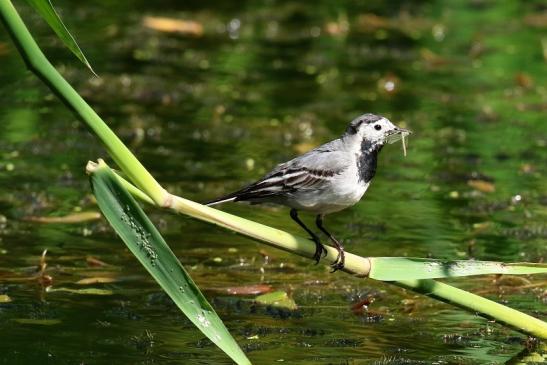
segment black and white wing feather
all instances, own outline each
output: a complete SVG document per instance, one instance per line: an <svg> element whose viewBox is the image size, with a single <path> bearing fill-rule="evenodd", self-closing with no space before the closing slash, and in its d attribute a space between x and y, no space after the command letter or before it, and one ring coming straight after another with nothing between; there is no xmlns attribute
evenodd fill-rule
<svg viewBox="0 0 547 365"><path fill-rule="evenodd" d="M208 206L230 201L246 201L255 202L274 201L278 198L280 198L308 190L320 190L329 186L335 176L342 173L351 163L347 160L347 154L328 147L335 141L319 147L305 154L287 162L279 165L269 173L259 180L235 192L206 203Z"/></svg>

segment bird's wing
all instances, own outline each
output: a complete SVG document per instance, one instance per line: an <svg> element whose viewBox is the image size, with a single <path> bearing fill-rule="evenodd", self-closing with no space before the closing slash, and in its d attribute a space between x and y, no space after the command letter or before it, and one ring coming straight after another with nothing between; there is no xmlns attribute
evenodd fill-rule
<svg viewBox="0 0 547 365"><path fill-rule="evenodd" d="M343 172L350 165L346 155L342 152L332 151L326 151L320 152L316 151L315 153L308 153L285 163L279 165L263 178L252 184L230 195L236 201L250 201L263 199L292 193L296 191L313 190L319 190L328 185L333 177Z"/></svg>
<svg viewBox="0 0 547 365"><path fill-rule="evenodd" d="M205 204L212 205L229 201L257 201L305 190L319 190L327 186L333 177L341 173L349 167L351 163L349 154L339 147L340 141L334 140L287 162L280 164L269 173L259 180L237 191L209 202Z"/></svg>

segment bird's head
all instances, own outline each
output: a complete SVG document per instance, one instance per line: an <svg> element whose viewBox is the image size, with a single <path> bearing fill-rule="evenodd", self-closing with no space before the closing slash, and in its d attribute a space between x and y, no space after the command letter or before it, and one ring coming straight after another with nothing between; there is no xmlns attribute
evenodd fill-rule
<svg viewBox="0 0 547 365"><path fill-rule="evenodd" d="M403 137L411 133L409 130L397 127L386 118L378 115L368 113L360 116L351 121L345 132L344 137L361 142L362 141L366 141L371 144L381 146L386 143L393 143L399 140Z"/></svg>

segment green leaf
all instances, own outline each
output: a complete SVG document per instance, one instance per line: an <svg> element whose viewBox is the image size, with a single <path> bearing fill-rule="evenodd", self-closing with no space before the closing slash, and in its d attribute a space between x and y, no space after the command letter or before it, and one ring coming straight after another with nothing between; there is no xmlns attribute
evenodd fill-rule
<svg viewBox="0 0 547 365"><path fill-rule="evenodd" d="M293 311L298 308L294 300L288 296L287 292L281 291L276 291L274 292L268 293L257 296L255 299L256 302L262 305L273 306L273 307L285 309Z"/></svg>
<svg viewBox="0 0 547 365"><path fill-rule="evenodd" d="M53 7L50 0L27 0L28 3L36 10L55 32L62 41L83 64L88 67L91 72L96 75L90 64L76 42L74 38L63 23L58 14Z"/></svg>
<svg viewBox="0 0 547 365"><path fill-rule="evenodd" d="M130 194L120 184L116 177L104 162L100 162L99 166L91 173L91 185L100 208L106 218L131 251L182 311L207 337L219 347L238 364L251 364L228 331L221 320L210 305L157 230Z"/></svg>
<svg viewBox="0 0 547 365"><path fill-rule="evenodd" d="M513 263L505 263L486 261L462 260L443 260L419 258L391 257L375 257L371 259L371 269L369 277L374 279L386 281L409 280L429 279L455 277L478 275L495 274L502 274L515 275L547 273L547 264Z"/></svg>

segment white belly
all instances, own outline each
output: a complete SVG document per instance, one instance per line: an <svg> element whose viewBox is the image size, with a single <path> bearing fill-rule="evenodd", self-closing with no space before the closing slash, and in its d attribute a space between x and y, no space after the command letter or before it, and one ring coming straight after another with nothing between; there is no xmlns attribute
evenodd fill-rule
<svg viewBox="0 0 547 365"><path fill-rule="evenodd" d="M327 188L320 191L304 191L299 193L289 205L296 209L312 212L318 214L326 214L339 211L354 205L359 202L369 186L369 183L359 182L355 180L351 181L346 177L340 176Z"/></svg>

